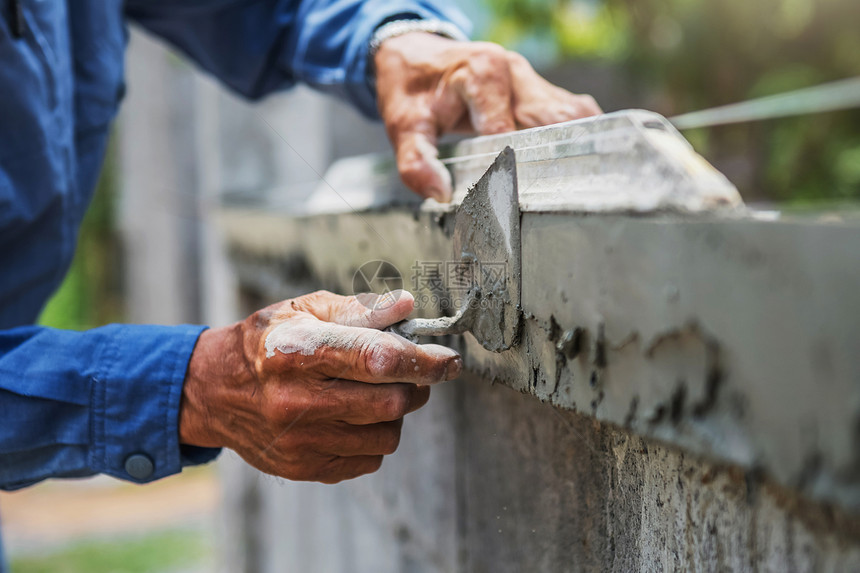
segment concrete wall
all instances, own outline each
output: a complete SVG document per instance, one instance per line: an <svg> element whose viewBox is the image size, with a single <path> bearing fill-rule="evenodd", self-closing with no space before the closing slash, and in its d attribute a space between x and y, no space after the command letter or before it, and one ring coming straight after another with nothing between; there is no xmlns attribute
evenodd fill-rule
<svg viewBox="0 0 860 573"><path fill-rule="evenodd" d="M707 417L695 413L693 394L674 417L667 412L660 423L647 423L645 405L671 399L678 374L692 367L698 376L698 353L681 343L668 350L671 361L643 362L628 372L629 354L609 351L597 385L588 380L589 343L581 350L586 371L557 370L555 344L535 320L527 318L521 357L492 360L471 341L445 340L465 352L467 377L435 388L429 405L406 420L401 446L377 474L335 486L291 483L263 476L229 456L232 559L228 570L259 571L676 571L854 571L860 567L860 515L838 504L811 500L813 479L793 484L774 480L773 467L785 467L795 456L750 458L734 464L715 461L719 452L750 451L758 441L780 440L781 400L793 401L793 393L777 378L753 377L749 391L770 386L772 407L736 420L731 413L749 402L730 376L724 378L724 394L714 397ZM404 260L440 258L448 247L442 227L429 214L400 212L312 217L296 221L247 209L224 222L233 245L233 258L248 310L266 302L322 286L338 291L349 289L350 265L377 254L402 266ZM603 228L589 234L597 241L603 232L617 238L641 228L661 229L665 241L672 219L659 222L565 218L561 215L524 218L524 230L533 241L540 235L526 230L546 218L544 228L567 232L595 225ZM529 259L547 266L537 275L553 277L558 256L604 252L598 248L571 249L573 242L557 237ZM626 428L598 419L626 401L624 388L635 389L644 408ZM577 401L560 408L539 400L565 400L565 388L583 396L579 414L569 410ZM401 238L389 251L373 241L369 226ZM648 381L652 368L664 369L665 389ZM663 256L690 265L669 240ZM588 406L587 394L605 392L607 404ZM533 306L534 285L525 289L526 311ZM544 297L537 308L553 311L553 297ZM745 291L741 273L734 272L735 291ZM851 419L829 419L836 426L853 428ZM727 226L727 234L750 237L748 232ZM335 252L334 245L345 235L353 239ZM279 266L279 262L301 259L305 265ZM687 285L682 291L695 299L697 288ZM642 249L650 240L626 241ZM582 277L595 277L596 269L583 269ZM772 361L761 360L765 375ZM535 374L521 377L519 366ZM579 288L582 303L592 300ZM558 285L553 278L535 284ZM638 277L646 293L646 274ZM664 439L642 437L648 431ZM620 258L626 250L615 242Z"/></svg>
<svg viewBox="0 0 860 573"><path fill-rule="evenodd" d="M854 571L860 566L856 424L860 394L856 310L860 305L860 225L851 214L782 219L736 206L722 212L583 213L576 190L587 180L589 197L601 176L575 171L586 165L574 154L553 158L552 184L573 183L551 213L543 202L522 202L522 329L519 345L499 354L486 351L469 335L442 340L462 350L467 377L436 389L428 408L408 418L400 452L388 459L379 474L334 487L281 482L237 466L229 514L244 516L233 535L255 531L245 543L234 544L240 569L250 571L486 571L677 570ZM365 261L382 258L407 274L418 261L450 261L457 207L400 206L355 213L333 203L330 211L295 217L264 200L227 207L219 214L247 310L318 287L349 293L354 271ZM375 172L350 161L355 177L334 180L349 204L366 190L357 174ZM626 169L630 183L648 180L635 172L665 161L664 178L673 177L671 154ZM679 172L675 190L682 198L698 191L696 179ZM520 164L520 184L536 169ZM441 309L424 307L418 311L431 316ZM540 166L548 157L523 158Z"/></svg>

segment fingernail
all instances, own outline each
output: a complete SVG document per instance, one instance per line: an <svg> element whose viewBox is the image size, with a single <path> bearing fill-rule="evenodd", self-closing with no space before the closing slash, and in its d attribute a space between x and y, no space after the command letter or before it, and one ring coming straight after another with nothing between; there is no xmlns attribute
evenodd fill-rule
<svg viewBox="0 0 860 573"><path fill-rule="evenodd" d="M456 378L462 372L462 359L459 353L452 349L441 345L431 344L425 344L420 346L433 360L440 362L444 362L444 371L434 370L443 376L440 380L450 380Z"/></svg>
<svg viewBox="0 0 860 573"><path fill-rule="evenodd" d="M457 357L449 361L446 367L446 373L445 380L451 380L455 379L462 373L462 358L458 355Z"/></svg>
<svg viewBox="0 0 860 573"><path fill-rule="evenodd" d="M411 299L411 308L414 309L416 302L414 296L410 291L404 289L400 289L397 291L398 295L397 301L402 298Z"/></svg>
<svg viewBox="0 0 860 573"><path fill-rule="evenodd" d="M448 360L460 356L458 352L448 347L436 344L422 344L421 347L424 351L435 359L442 360Z"/></svg>

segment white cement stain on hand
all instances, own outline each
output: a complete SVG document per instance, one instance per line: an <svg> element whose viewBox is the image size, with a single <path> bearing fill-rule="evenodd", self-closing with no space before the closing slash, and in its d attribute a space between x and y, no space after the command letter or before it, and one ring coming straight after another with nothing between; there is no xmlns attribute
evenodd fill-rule
<svg viewBox="0 0 860 573"><path fill-rule="evenodd" d="M452 349L445 346L434 344L420 344L422 345L417 345L425 354L434 359L445 360L459 356L459 353ZM391 335L402 339L410 344L414 344L401 337L398 335L392 333Z"/></svg>
<svg viewBox="0 0 860 573"><path fill-rule="evenodd" d="M275 327L270 331L265 340L266 358L272 358L279 352L284 355L297 354L304 356L312 356L322 348L351 352L363 351L370 356L368 367L373 372L385 372L398 367L399 362L411 354L410 360L416 373L421 370L414 355L419 348L423 354L432 360L447 361L460 355L455 351L445 346L433 344L416 345L400 335L371 328L354 327L320 321L310 318L299 318L289 320Z"/></svg>
<svg viewBox="0 0 860 573"><path fill-rule="evenodd" d="M291 354L298 353L305 356L312 356L320 348L326 346L346 350L351 350L356 347L359 342L358 337L367 329L360 329L333 324L320 322L312 319L299 319L285 322L274 328L266 337L265 345L267 358L274 357L276 350L284 354Z"/></svg>

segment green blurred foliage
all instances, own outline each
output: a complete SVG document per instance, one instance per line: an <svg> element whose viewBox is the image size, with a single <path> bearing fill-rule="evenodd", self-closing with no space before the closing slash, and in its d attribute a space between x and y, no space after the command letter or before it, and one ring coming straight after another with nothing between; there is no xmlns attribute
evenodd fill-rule
<svg viewBox="0 0 860 573"><path fill-rule="evenodd" d="M860 75L860 2L856 0L483 0L493 16L488 38L515 47L537 37L560 58L603 62L634 78L643 93L657 94L642 102L667 115L692 111ZM743 156L752 165L745 194L751 198L797 202L860 199L860 113L855 110L699 130L685 133L701 153L714 160Z"/></svg>
<svg viewBox="0 0 860 573"><path fill-rule="evenodd" d="M181 530L155 533L128 539L82 541L53 553L16 558L11 561L10 573L160 573L195 569L207 561L212 550L206 536L196 531Z"/></svg>
<svg viewBox="0 0 860 573"><path fill-rule="evenodd" d="M114 223L114 214L118 176L114 145L110 144L105 162L93 199L82 224L76 251L72 264L63 282L44 308L37 322L42 325L71 330L83 330L113 322L121 322L122 314L121 275L119 261L119 244Z"/></svg>

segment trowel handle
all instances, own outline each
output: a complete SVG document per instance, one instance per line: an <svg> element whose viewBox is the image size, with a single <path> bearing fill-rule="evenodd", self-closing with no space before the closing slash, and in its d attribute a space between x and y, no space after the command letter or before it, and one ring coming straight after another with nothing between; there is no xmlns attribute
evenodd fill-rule
<svg viewBox="0 0 860 573"><path fill-rule="evenodd" d="M399 322L386 329L386 331L392 332L410 340L414 341L420 336L441 336L453 334L461 334L470 328L470 323L466 319L468 314L466 310L472 306L467 304L464 308L461 308L453 317L444 317L432 319L426 319L418 318Z"/></svg>
<svg viewBox="0 0 860 573"><path fill-rule="evenodd" d="M419 336L442 336L450 334L458 334L464 331L455 329L454 317L445 317L436 319L422 319L420 318L402 321L389 327L386 331L392 332L413 341Z"/></svg>

